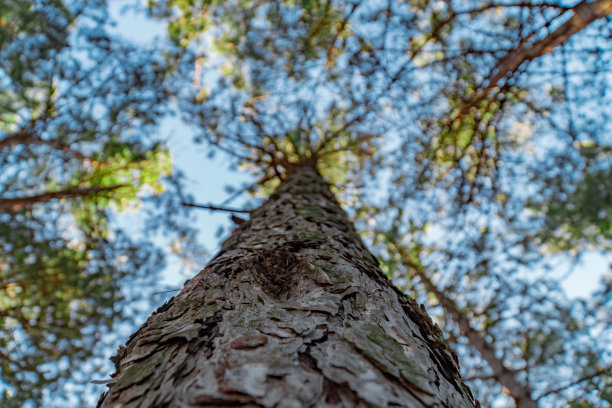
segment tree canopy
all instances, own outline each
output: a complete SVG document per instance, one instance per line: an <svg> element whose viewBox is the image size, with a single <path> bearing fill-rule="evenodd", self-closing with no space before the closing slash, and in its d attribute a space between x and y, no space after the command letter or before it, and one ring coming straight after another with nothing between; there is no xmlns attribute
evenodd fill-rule
<svg viewBox="0 0 612 408"><path fill-rule="evenodd" d="M173 170L168 144L153 135L164 116L175 110L196 135L193 142L230 157L234 165L252 172L256 183L242 188L258 197L271 192L291 163L314 159L396 284L426 305L459 353L463 374L483 406L531 401L542 406L599 406L611 403L611 275L589 299L569 298L563 290L562 278L587 250L609 251L612 241L611 154L611 0L564 2L300 0L269 1L249 0L217 1L149 0L144 13L167 24L167 40L153 45L137 45L109 33L105 1L33 1L0 1L0 192L0 240L4 249L0 259L0 352L4 400L19 406L25 400L41 401L44 387L70 375L59 366L91 357L94 343L122 317L123 286L153 276L164 256L158 242L128 233L116 222L116 213L152 199L166 229L193 244L195 232L187 227L183 178Z"/></svg>

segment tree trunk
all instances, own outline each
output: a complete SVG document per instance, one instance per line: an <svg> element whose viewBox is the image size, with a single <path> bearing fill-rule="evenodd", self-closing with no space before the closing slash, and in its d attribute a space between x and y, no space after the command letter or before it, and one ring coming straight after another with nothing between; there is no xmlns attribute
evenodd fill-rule
<svg viewBox="0 0 612 408"><path fill-rule="evenodd" d="M289 407L368 407L372 406L433 407L475 407L470 390L461 382L456 357L443 338L439 329L415 302L395 289L379 269L377 260L366 248L313 164L309 162L293 166L276 192L242 225L225 242L221 251L202 272L186 283L181 293L159 308L112 359L117 367L110 388L100 399L100 407L181 407L212 406Z"/></svg>

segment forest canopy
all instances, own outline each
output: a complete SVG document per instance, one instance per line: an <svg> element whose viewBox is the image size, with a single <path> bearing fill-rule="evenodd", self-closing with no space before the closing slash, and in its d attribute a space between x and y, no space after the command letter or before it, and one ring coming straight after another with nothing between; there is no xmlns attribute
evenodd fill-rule
<svg viewBox="0 0 612 408"><path fill-rule="evenodd" d="M98 344L117 344L118 327L137 323L143 303L159 301L157 281L166 263L183 259L203 267L202 249L193 226L194 200L171 143L159 130L163 121L175 114L194 135L184 142L206 155L221 154L232 168L251 173L253 182L231 187L233 197L243 197L246 210L254 208L280 183L288 166L313 159L395 285L424 304L458 353L463 376L483 406L511 406L527 399L541 406L599 407L612 405L612 281L610 270L601 271L601 286L587 298L568 297L562 281L572 273L584 273L579 261L595 250L609 255L612 242L612 123L611 119L612 1L551 2L537 1L369 1L149 0L146 4L130 3L131 10L166 28L163 38L146 43L133 41L113 28L106 0L0 0L0 347L0 401L3 406L65 406L81 398L91 401L91 380L110 367L99 362L108 352ZM139 228L126 224L126 213L139 218Z"/></svg>

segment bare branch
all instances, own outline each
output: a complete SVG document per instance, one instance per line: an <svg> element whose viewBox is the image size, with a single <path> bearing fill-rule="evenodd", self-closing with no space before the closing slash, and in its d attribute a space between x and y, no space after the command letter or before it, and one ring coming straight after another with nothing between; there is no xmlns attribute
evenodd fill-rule
<svg viewBox="0 0 612 408"><path fill-rule="evenodd" d="M215 206L213 205L205 205L193 203L182 202L181 205L188 207L198 208L205 209L212 211L224 211L228 212L247 213L249 214L252 213L252 210L244 210L228 208Z"/></svg>
<svg viewBox="0 0 612 408"><path fill-rule="evenodd" d="M571 9L574 14L570 19L544 38L528 46L524 44L511 52L499 62L486 81L486 87L474 95L472 105L473 106L487 95L489 91L496 87L499 81L517 71L522 64L542 56L553 51L557 47L567 42L571 36L584 29L594 21L612 14L612 0L596 0L592 3L584 0Z"/></svg>

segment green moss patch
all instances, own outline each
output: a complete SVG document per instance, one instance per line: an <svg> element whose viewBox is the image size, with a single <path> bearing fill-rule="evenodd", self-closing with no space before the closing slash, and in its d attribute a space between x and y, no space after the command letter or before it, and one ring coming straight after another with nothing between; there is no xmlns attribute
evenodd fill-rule
<svg viewBox="0 0 612 408"><path fill-rule="evenodd" d="M114 389L119 390L125 389L135 384L141 383L155 373L157 368L161 363L163 359L163 355L159 354L150 357L145 361L130 367L121 377Z"/></svg>
<svg viewBox="0 0 612 408"><path fill-rule="evenodd" d="M411 362L405 354L401 345L392 337L387 334L378 326L370 323L365 323L358 328L349 328L345 330L344 335L345 339L354 345L364 357L382 371L397 378L402 378L408 381L415 386L421 388L416 378L417 375L425 375L422 371Z"/></svg>

